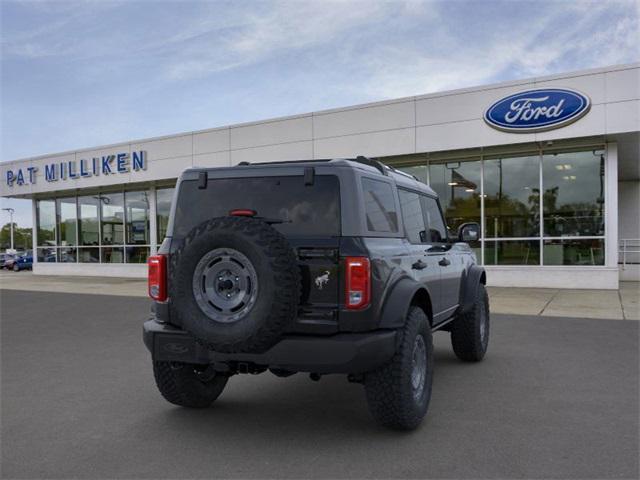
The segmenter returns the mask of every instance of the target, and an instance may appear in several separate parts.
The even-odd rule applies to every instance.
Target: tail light
[[[166,275],[167,271],[166,266],[166,255],[155,255],[148,258],[148,294],[153,299],[162,302],[167,300],[167,284]]]
[[[345,271],[346,275],[345,282],[345,305],[347,309],[361,309],[367,307],[370,302],[370,262],[368,258],[364,257],[345,257]]]

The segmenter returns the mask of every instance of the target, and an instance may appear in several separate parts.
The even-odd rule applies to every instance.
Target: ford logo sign
[[[591,103],[589,97],[575,90],[563,89],[535,89],[521,92],[504,98],[496,102],[487,109],[484,115],[485,121],[492,127],[503,131],[528,133],[547,130],[562,127],[579,119],[589,111]]]

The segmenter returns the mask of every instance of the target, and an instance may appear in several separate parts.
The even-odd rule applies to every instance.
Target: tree
[[[30,250],[32,247],[32,228],[20,228],[14,221],[14,248],[20,250]],[[11,224],[7,222],[0,230],[0,248],[3,250],[10,248],[10,236]]]

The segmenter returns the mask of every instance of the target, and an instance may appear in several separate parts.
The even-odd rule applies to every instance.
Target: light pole
[[[8,211],[10,215],[10,248],[13,252],[14,248],[14,234],[13,219],[13,215],[15,211],[14,209],[9,207],[10,208],[2,208],[2,210]]]

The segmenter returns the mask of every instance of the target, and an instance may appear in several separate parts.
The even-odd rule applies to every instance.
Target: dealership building
[[[291,116],[17,160],[0,164],[0,196],[33,200],[34,273],[52,275],[146,276],[146,259],[164,239],[176,179],[186,168],[230,166],[238,163],[357,157],[361,155],[377,158],[428,183],[437,193],[451,229],[470,221],[481,223],[483,237],[472,246],[487,271],[489,284],[506,286],[616,289],[620,280],[640,280],[640,64],[629,64],[436,93]]]

